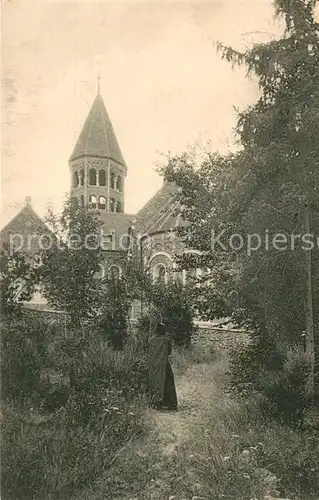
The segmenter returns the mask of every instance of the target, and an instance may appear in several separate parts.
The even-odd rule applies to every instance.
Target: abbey
[[[105,260],[102,272],[121,274],[127,255],[127,249],[123,243],[129,233],[147,236],[142,238],[140,252],[143,265],[156,278],[167,282],[174,271],[174,254],[186,251],[176,236],[174,229],[183,223],[178,213],[178,205],[176,200],[177,188],[173,183],[164,182],[160,189],[140,210],[137,214],[126,214],[125,209],[125,184],[128,168],[125,161],[101,95],[98,91],[69,160],[71,183],[71,196],[76,198],[90,210],[98,210],[102,221],[102,230],[105,253]],[[21,211],[1,232],[2,243],[15,233],[33,231],[44,232],[48,229],[31,207],[31,202],[28,197],[26,205]],[[186,271],[180,276],[184,282],[187,278]]]

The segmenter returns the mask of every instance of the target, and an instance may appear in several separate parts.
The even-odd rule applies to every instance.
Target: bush
[[[190,346],[192,338],[196,333],[197,329],[193,322],[192,307],[187,294],[181,285],[177,283],[161,284],[163,283],[155,283],[150,289],[148,295],[149,303],[159,311],[163,321],[166,325],[169,333],[174,343],[180,346]],[[149,325],[149,320],[143,319],[140,326],[144,332],[148,320]]]
[[[137,341],[145,351],[148,349],[148,344],[150,329],[150,317],[147,315],[145,315],[138,318],[135,330],[135,337]]]
[[[309,379],[310,371],[310,365],[307,356],[300,349],[292,348],[287,350],[287,353],[281,370],[269,370],[263,369],[259,375],[257,383],[257,390],[265,396],[264,408],[266,414],[276,418],[288,425],[297,427],[303,424],[306,410],[310,407],[311,401],[307,393],[307,383]]]
[[[178,498],[220,498],[242,500],[253,499],[264,500],[267,494],[271,497],[294,498],[301,500],[317,500],[319,488],[319,448],[318,431],[314,427],[307,429],[293,429],[273,420],[265,419],[260,409],[260,401],[253,396],[244,400],[223,392],[222,388],[225,377],[225,365],[223,361],[217,363],[212,363],[206,375],[213,381],[210,393],[206,391],[205,405],[196,407],[196,415],[187,433],[187,439],[176,451],[173,457],[173,463],[168,463],[167,467],[170,472],[169,483],[169,494],[160,496],[164,498],[174,494]]]
[[[253,390],[262,395],[260,399],[263,412],[269,417],[278,419],[288,425],[299,426],[303,424],[305,412],[310,405],[310,401],[307,395],[306,386],[310,371],[310,366],[306,357],[302,350],[296,347],[292,348],[277,345],[274,339],[266,335],[255,336],[251,343],[232,352],[230,363],[230,381],[232,388],[246,396],[250,396]]]
[[[103,287],[104,293],[102,306],[98,323],[110,345],[115,349],[122,350],[128,337],[128,316],[130,304],[126,287],[126,283],[125,279],[105,278]]]
[[[4,499],[27,500],[44,498],[53,499],[70,498],[71,493],[98,478],[111,463],[121,448],[140,433],[144,427],[143,415],[146,404],[145,390],[146,384],[146,360],[138,345],[128,341],[122,351],[114,351],[96,331],[68,332],[67,337],[58,332],[51,338],[50,330],[45,322],[25,326],[17,324],[5,332],[5,361],[2,366],[4,378],[9,378],[9,389],[18,381],[20,388],[12,395],[7,389],[3,403],[2,478],[2,494]],[[25,336],[30,331],[35,339],[41,338],[42,350],[32,349],[31,354],[23,349],[16,349],[16,358],[12,364],[13,354],[22,337],[15,337],[15,332],[23,332]],[[19,380],[31,367],[35,368],[34,377],[24,386]],[[10,374],[10,368],[19,367]]]
[[[8,410],[4,412],[2,454],[2,494],[4,499],[24,500],[37,498],[63,498],[97,478],[110,463],[121,446],[142,431],[141,407],[130,404],[118,394],[117,389],[110,388],[107,394],[102,390],[89,395],[85,392],[72,394],[63,410],[47,420],[38,418],[35,422],[29,416]]]
[[[278,346],[274,339],[269,335],[262,331],[255,331],[251,338],[251,341],[241,346],[237,345],[230,353],[230,368],[229,373],[232,386],[239,392],[243,390],[249,385],[255,385],[260,374],[261,370],[278,370],[282,368],[285,358],[285,354],[283,348]]]
[[[1,351],[2,349],[1,364],[2,394],[3,400],[10,400],[39,399],[39,389],[41,385],[41,371],[46,366],[47,360],[47,343],[45,340],[45,333],[48,326],[47,323],[35,318],[29,321],[24,318],[17,320],[6,321],[2,317],[1,342]]]

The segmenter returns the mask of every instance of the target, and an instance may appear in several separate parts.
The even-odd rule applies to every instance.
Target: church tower
[[[124,183],[127,172],[127,167],[124,160],[113,128],[99,90],[90,110],[80,135],[69,160],[69,165],[71,173],[71,196],[79,199],[88,208],[100,210],[101,216],[111,213],[124,213]]]

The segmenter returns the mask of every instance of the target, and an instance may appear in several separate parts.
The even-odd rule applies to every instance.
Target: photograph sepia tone
[[[3,0],[1,6],[1,225],[0,229],[1,335],[1,500],[319,500],[319,0],[107,1]]]

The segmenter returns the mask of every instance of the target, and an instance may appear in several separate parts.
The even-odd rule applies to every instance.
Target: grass
[[[138,343],[129,342],[123,352],[114,352],[93,332],[80,339],[76,332],[70,332],[68,337],[52,331],[43,324],[16,325],[9,326],[2,339],[3,355],[2,370],[6,377],[3,393],[2,428],[2,500],[163,500],[173,496],[180,499],[264,500],[267,493],[296,500],[317,500],[319,489],[319,431],[312,423],[296,431],[264,417],[257,397],[240,400],[227,391],[227,360],[198,344],[188,350],[175,348],[171,358],[182,410],[177,414],[159,414],[148,409],[145,395],[146,381],[146,357]]]
[[[94,332],[86,332],[86,338],[79,338],[78,332],[69,332],[68,336],[59,336],[59,330],[52,336],[52,332],[44,322],[34,322],[22,325],[18,322],[10,325],[4,325],[2,332],[2,373],[6,381],[3,388],[2,429],[2,499],[7,500],[36,500],[69,498],[76,492],[95,482],[106,469],[110,468],[122,449],[145,431],[144,416],[147,403],[145,393],[145,358],[137,346],[129,343],[123,352],[115,352]]]
[[[171,363],[173,367],[175,375],[179,376],[185,373],[190,366],[200,364],[210,364],[214,362],[217,358],[217,354],[213,348],[206,348],[199,344],[194,344],[188,349],[181,347],[175,347],[170,358]]]
[[[296,431],[275,422],[265,421],[262,416],[258,400],[238,401],[226,394],[220,384],[223,378],[225,367],[223,362],[218,362],[211,372],[216,381],[211,400],[198,411],[198,422],[193,424],[190,440],[182,444],[178,452],[178,462],[182,464],[186,479],[191,472],[192,481],[184,482],[182,488],[175,490],[177,495],[190,493],[205,498],[221,498],[243,500],[252,498],[264,499],[267,494],[301,500],[317,500],[319,489],[319,433],[314,429]],[[197,485],[195,489],[192,484],[193,480]],[[193,450],[190,455],[188,450]]]
[[[195,347],[194,353],[176,350],[173,357],[175,372],[186,383],[192,383],[196,391],[194,399],[187,402],[193,405],[194,417],[182,410],[178,415],[160,415],[161,427],[152,427],[142,439],[126,449],[113,466],[100,479],[98,485],[85,491],[78,499],[102,500],[109,498],[143,500],[183,499],[264,500],[267,495],[295,500],[317,500],[319,489],[319,459],[318,432],[314,427],[298,431],[263,418],[258,400],[253,399],[245,403],[227,392],[224,387],[227,365],[225,359],[215,359]],[[164,453],[167,443],[166,429],[171,426],[175,432],[180,424],[186,425],[185,432],[177,437],[177,447],[170,453]]]

